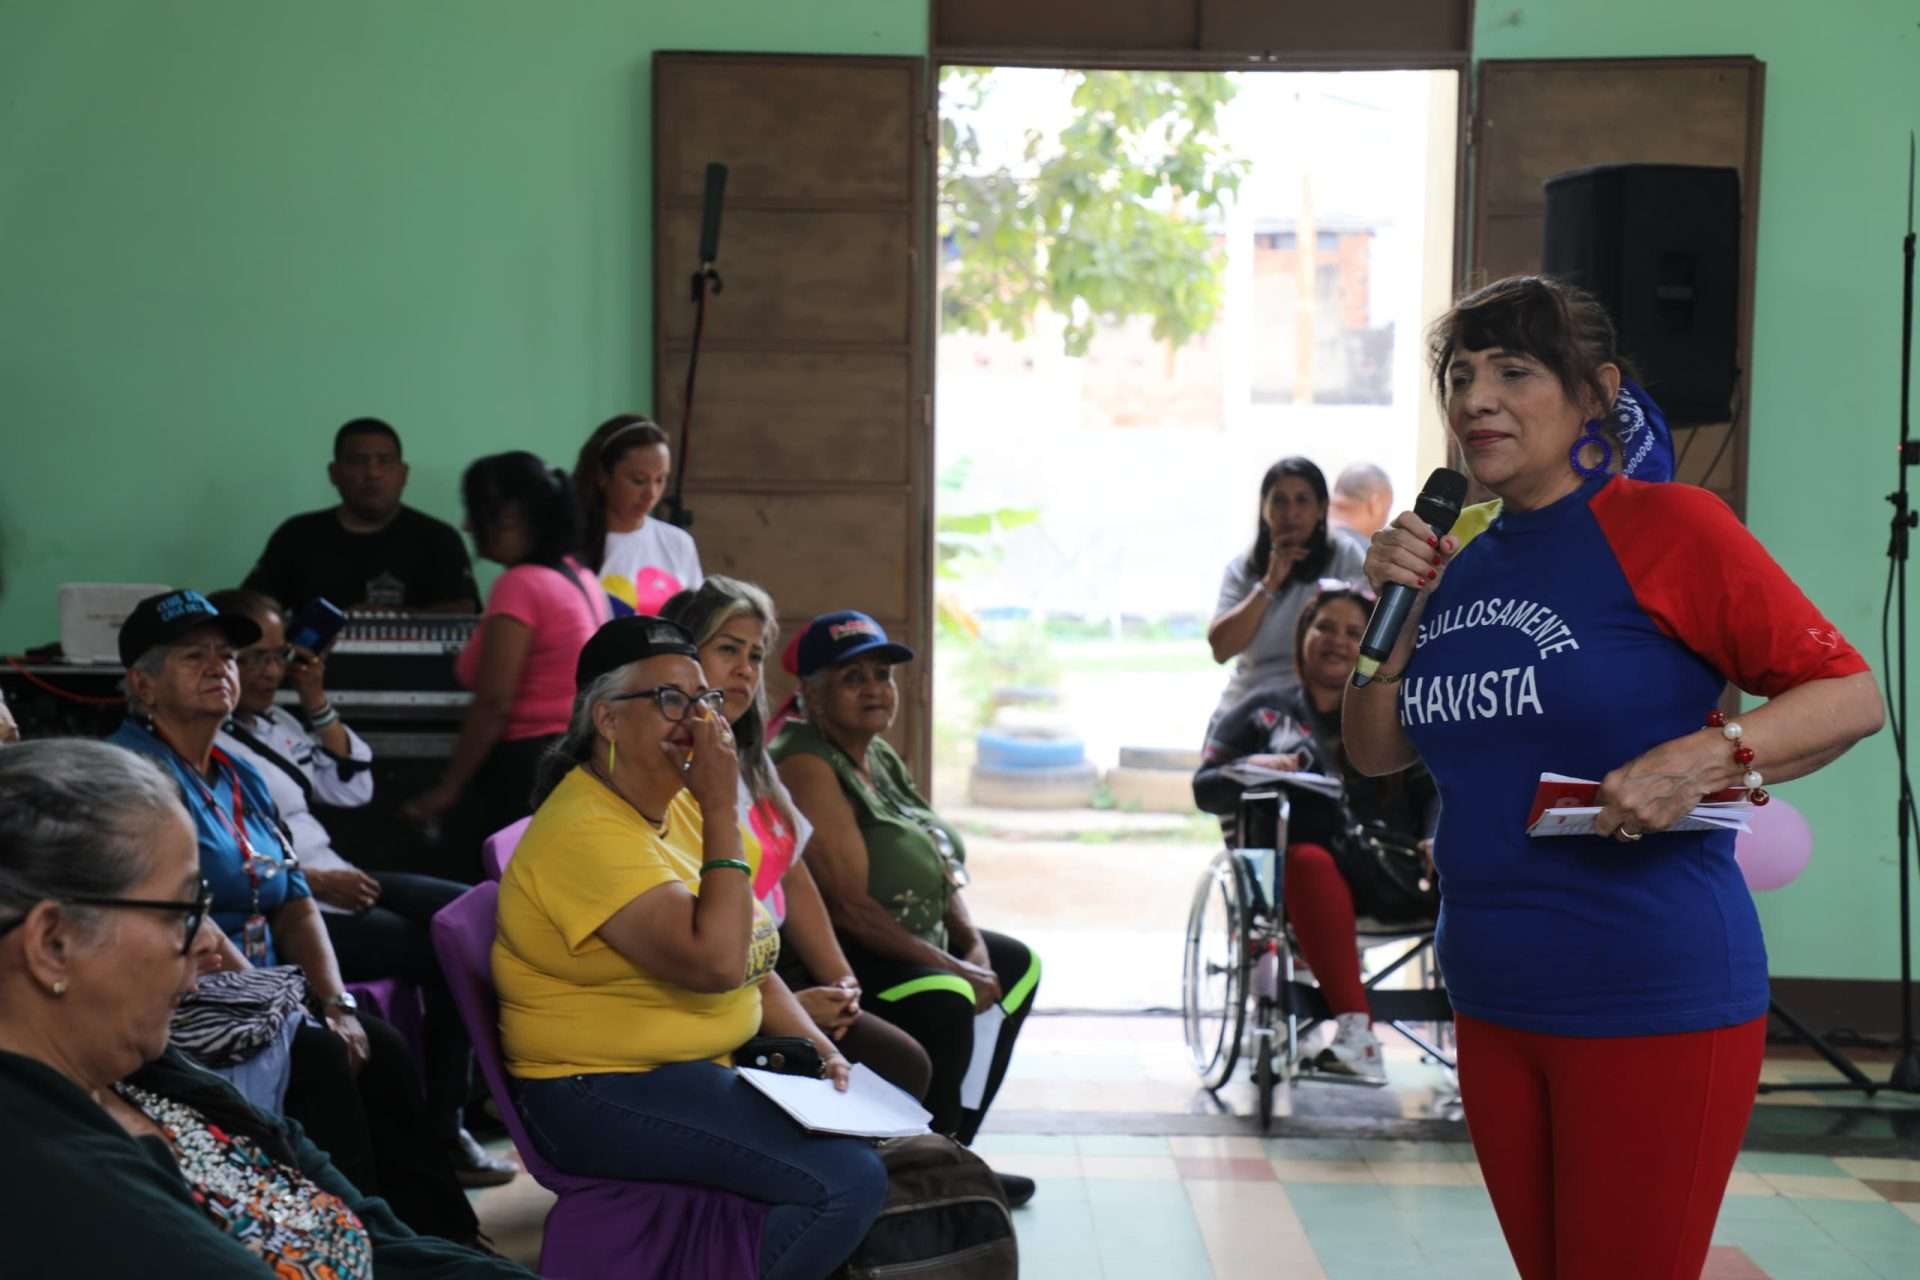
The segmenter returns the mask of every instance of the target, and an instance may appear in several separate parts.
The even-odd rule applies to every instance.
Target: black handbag
[[[733,1057],[735,1068],[753,1068],[782,1074],[819,1078],[825,1076],[825,1063],[813,1042],[803,1037],[789,1036],[755,1036],[734,1051]]]
[[[1390,925],[1432,920],[1440,909],[1440,882],[1416,844],[1388,830],[1382,823],[1352,824],[1331,848],[1333,858],[1353,894],[1356,913]]]

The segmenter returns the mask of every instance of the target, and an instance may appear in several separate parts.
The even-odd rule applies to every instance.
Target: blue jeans
[[[587,1075],[519,1082],[519,1102],[531,1139],[558,1169],[585,1176],[691,1184],[729,1191],[771,1205],[762,1240],[759,1274],[766,1280],[824,1280],[854,1249],[880,1211],[887,1191],[886,1172],[874,1147],[866,1140],[810,1134],[730,1069],[707,1062],[669,1064],[644,1073]]]

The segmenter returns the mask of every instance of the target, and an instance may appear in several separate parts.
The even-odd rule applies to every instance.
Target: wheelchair
[[[1185,939],[1182,1012],[1185,1042],[1204,1088],[1213,1093],[1229,1082],[1243,1053],[1249,1055],[1261,1131],[1271,1131],[1276,1088],[1293,1080],[1302,1040],[1331,1015],[1322,993],[1296,971],[1294,943],[1286,924],[1282,888],[1288,829],[1296,800],[1309,800],[1282,782],[1247,790],[1239,801],[1238,840],[1215,856],[1195,887]],[[1357,941],[1363,952],[1376,947],[1399,946],[1399,954],[1365,980],[1375,1023],[1387,1025],[1449,1071],[1454,1065],[1450,1051],[1452,1011],[1433,959],[1433,922],[1387,924],[1360,917]],[[1381,984],[1410,965],[1422,980],[1417,988],[1387,988]],[[1432,1041],[1414,1027],[1424,1022],[1440,1029]],[[1310,801],[1324,806],[1326,798],[1316,795]],[[1342,819],[1353,821],[1341,804]]]

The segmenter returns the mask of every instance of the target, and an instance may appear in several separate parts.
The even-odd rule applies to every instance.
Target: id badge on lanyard
[[[207,793],[208,804],[222,817],[236,841],[249,882],[250,911],[243,924],[241,950],[251,964],[265,965],[269,959],[271,942],[269,923],[261,908],[261,882],[275,878],[280,869],[276,860],[257,854],[246,832],[245,807],[240,780],[228,757],[216,751],[214,759],[226,776],[232,793],[232,812],[230,816],[220,809],[212,792]]]
[[[264,966],[268,961],[270,940],[269,925],[266,917],[256,912],[245,919],[242,931],[242,950],[249,962],[257,966]]]

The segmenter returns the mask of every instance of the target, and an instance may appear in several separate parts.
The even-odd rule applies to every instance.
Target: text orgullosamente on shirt
[[[1555,504],[1527,513],[1471,508],[1455,532],[1472,536],[1442,576],[1419,625],[1415,655],[1397,691],[1400,721],[1440,786],[1444,806],[1434,852],[1444,888],[1437,949],[1453,1004],[1472,1017],[1526,1031],[1579,1037],[1677,1033],[1735,1025],[1763,1014],[1768,1002],[1767,964],[1757,914],[1733,856],[1732,832],[1654,833],[1634,844],[1596,837],[1531,838],[1524,827],[1542,771],[1596,779],[1662,743],[1702,729],[1728,681],[1765,698],[1809,681],[1864,672],[1868,666],[1718,498],[1698,487],[1595,479]]]

